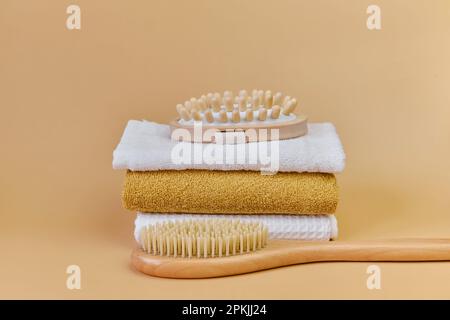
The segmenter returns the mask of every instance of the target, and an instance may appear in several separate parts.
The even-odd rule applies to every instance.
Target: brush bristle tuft
[[[212,219],[200,219],[198,220],[192,220],[160,223],[143,227],[141,231],[140,243],[142,250],[150,254],[164,256],[192,258],[207,258],[220,257],[253,252],[266,246],[268,239],[268,229],[262,223],[250,222],[242,222],[238,220]]]
[[[193,97],[181,104],[175,106],[181,120],[186,121],[202,122],[210,124],[233,124],[237,126],[242,122],[253,123],[269,121],[281,121],[292,120],[292,116],[297,106],[297,100],[289,96],[285,96],[280,92],[273,94],[271,90],[263,90],[253,89],[250,95],[246,90],[240,90],[236,96],[229,90],[224,91],[222,96],[219,92],[203,94],[198,98]]]

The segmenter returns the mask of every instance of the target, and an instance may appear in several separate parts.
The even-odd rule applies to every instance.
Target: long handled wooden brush
[[[373,241],[347,241],[315,242],[292,240],[267,240],[267,228],[260,223],[256,223],[211,219],[201,220],[170,222],[147,227],[142,229],[140,245],[132,254],[132,263],[139,271],[154,276],[172,278],[208,278],[234,275],[291,265],[313,262],[338,261],[446,261],[450,260],[450,239],[408,239]]]

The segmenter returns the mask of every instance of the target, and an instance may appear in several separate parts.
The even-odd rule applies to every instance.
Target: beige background
[[[158,279],[138,274],[129,266],[129,255],[134,243],[132,236],[134,214],[121,209],[120,194],[124,173],[111,170],[112,153],[128,119],[147,119],[166,123],[175,116],[174,105],[188,97],[210,91],[258,87],[284,91],[299,98],[304,112],[314,121],[333,121],[344,143],[348,159],[346,171],[337,177],[342,191],[338,213],[341,239],[383,238],[419,236],[450,237],[450,47],[450,2],[434,0],[263,1],[259,0],[147,1],[76,0],[82,11],[82,31],[70,31],[65,28],[66,8],[72,1],[42,0],[38,1],[2,0],[0,4],[0,135],[1,139],[0,170],[0,298],[420,298],[450,298],[450,263],[381,263],[383,289],[373,292],[366,288],[366,263],[336,263],[303,265],[236,277],[196,281]],[[382,9],[382,31],[369,31],[366,27],[366,7],[373,2]],[[82,267],[82,290],[67,291],[65,269],[71,263]]]

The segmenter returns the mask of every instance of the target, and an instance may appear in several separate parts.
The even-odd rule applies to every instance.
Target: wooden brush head
[[[163,256],[189,258],[210,258],[234,255],[248,253],[261,249],[267,244],[268,234],[268,229],[262,223],[250,222],[242,222],[238,220],[212,219],[204,219],[180,221],[170,221],[148,226],[142,228],[140,238],[140,245],[143,251],[149,254]]]
[[[298,103],[296,99],[289,96],[284,96],[281,92],[272,95],[272,91],[254,90],[250,96],[246,90],[242,90],[236,96],[230,91],[225,91],[222,95],[218,93],[209,93],[198,98],[193,98],[175,107],[180,117],[170,123],[172,132],[177,129],[186,129],[190,134],[183,136],[182,140],[200,142],[217,142],[217,133],[234,133],[241,134],[244,138],[244,142],[249,142],[295,138],[307,134],[307,118],[302,115],[298,115],[294,113]],[[199,128],[203,131],[212,131],[216,134],[196,135],[194,131],[195,127]]]

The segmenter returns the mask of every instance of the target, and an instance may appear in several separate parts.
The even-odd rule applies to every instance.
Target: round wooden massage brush
[[[201,125],[203,131],[210,130],[217,132],[242,132],[246,138],[246,142],[267,140],[295,138],[307,134],[307,117],[293,113],[297,106],[297,99],[278,93],[274,94],[269,90],[253,90],[250,96],[246,90],[242,90],[235,97],[231,91],[225,91],[222,95],[218,93],[209,93],[198,98],[193,98],[175,106],[180,117],[170,123],[172,131],[180,128],[188,130],[189,135],[183,136],[183,141],[196,141],[194,131],[196,125]],[[215,134],[201,136],[201,142],[215,142]],[[268,134],[259,134],[259,129],[266,129]],[[271,133],[275,128],[278,133],[274,138]],[[248,131],[252,129],[252,134]]]

